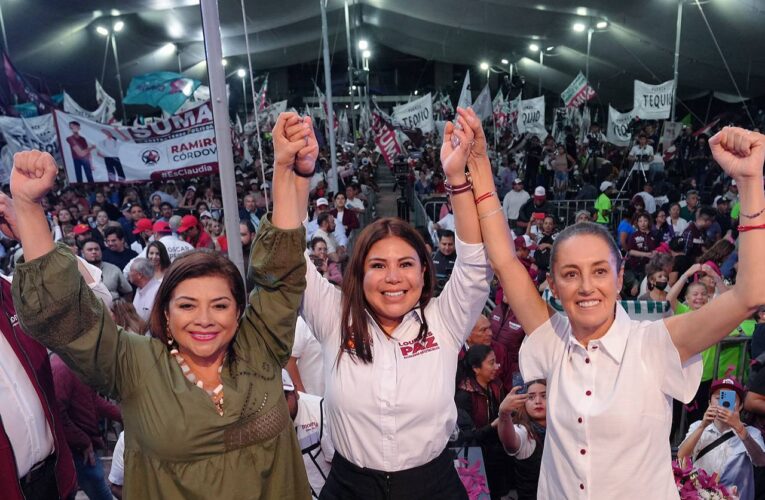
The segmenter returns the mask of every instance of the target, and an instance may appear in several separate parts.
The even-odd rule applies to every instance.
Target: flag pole
[[[229,125],[228,106],[224,69],[223,68],[219,13],[217,0],[201,0],[200,5],[209,82],[210,86],[210,101],[213,114],[216,143],[218,150],[218,160],[226,235],[228,244],[228,257],[239,270],[243,278],[246,278],[246,272],[244,268],[242,248],[239,230],[238,206],[236,193],[231,132]]]
[[[355,143],[356,137],[356,120],[354,114],[354,95],[353,88],[354,84],[353,71],[353,65],[352,48],[350,31],[349,10],[348,1],[344,0],[344,5],[345,23],[347,44],[348,60],[349,93],[350,99],[351,120],[352,126],[353,138],[352,142]]]
[[[330,146],[331,165],[330,176],[328,180],[329,190],[336,194],[338,190],[336,147],[334,127],[334,113],[332,101],[332,89],[331,72],[329,52],[327,19],[326,14],[326,0],[319,0],[321,12],[323,48],[323,56],[325,83],[326,113],[327,124]]]

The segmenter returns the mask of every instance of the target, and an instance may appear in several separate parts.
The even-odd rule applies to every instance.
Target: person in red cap
[[[533,281],[537,284],[538,272],[538,267],[530,255],[531,251],[536,248],[532,241],[527,235],[515,237],[514,242],[517,256],[528,272]]]
[[[136,221],[134,229],[133,228],[132,233],[135,237],[139,245],[143,248],[148,244],[153,231],[151,219],[143,218]]]
[[[765,466],[765,444],[760,431],[741,422],[740,414],[746,395],[746,391],[740,382],[733,376],[727,374],[724,378],[716,380],[711,384],[711,395],[708,408],[702,420],[692,423],[685,439],[678,449],[678,458],[691,457],[694,464],[710,474],[717,473],[723,486],[736,488],[738,496],[741,500],[751,500],[755,499],[754,471],[753,466]]]
[[[192,215],[187,215],[182,218],[181,223],[178,229],[178,233],[181,234],[185,241],[197,248],[214,248],[214,245],[211,236],[201,227],[197,218]]]

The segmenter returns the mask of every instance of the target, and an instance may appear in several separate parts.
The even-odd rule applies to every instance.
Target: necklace
[[[224,394],[222,382],[220,383],[212,390],[206,389],[202,380],[197,377],[185,360],[181,355],[178,350],[174,348],[170,352],[180,367],[185,377],[193,384],[200,389],[204,390],[211,399],[215,407],[216,411],[220,416],[224,415]],[[218,368],[218,374],[222,373],[223,363]]]

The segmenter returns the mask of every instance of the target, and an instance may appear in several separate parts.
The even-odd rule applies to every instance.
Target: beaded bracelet
[[[447,182],[444,183],[447,195],[451,196],[453,195],[460,194],[465,192],[472,191],[472,182],[468,179],[465,183],[453,186]]]
[[[749,215],[741,213],[740,216],[741,217],[746,218],[753,219],[759,216],[765,212],[765,207],[758,212],[754,214]]]
[[[503,211],[503,207],[499,207],[485,214],[479,216],[479,220],[482,220],[494,215]]]
[[[747,226],[739,225],[737,229],[739,233],[754,230],[765,229],[765,224],[758,224],[760,225]]]
[[[477,205],[481,202],[493,196],[497,195],[496,191],[493,191],[485,193],[484,194],[475,199],[475,204]]]

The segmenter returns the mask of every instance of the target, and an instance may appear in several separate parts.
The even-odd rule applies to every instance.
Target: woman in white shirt
[[[381,219],[367,226],[358,236],[340,291],[323,278],[309,260],[302,314],[324,350],[325,402],[335,453],[331,473],[321,493],[321,499],[433,498],[444,499],[468,499],[446,446],[456,427],[455,376],[459,353],[488,296],[491,273],[481,240],[475,203],[464,172],[473,137],[460,108],[461,131],[448,122],[440,157],[449,182],[455,188],[451,198],[455,213],[457,261],[451,278],[438,298],[433,297],[434,271],[422,237],[410,224],[394,218]],[[456,148],[452,144],[452,135],[460,140]]]
[[[717,163],[744,188],[741,200],[744,230],[740,232],[740,254],[738,284],[699,310],[653,322],[632,321],[616,299],[622,284],[621,255],[609,232],[598,225],[581,223],[562,230],[552,249],[549,285],[554,296],[562,303],[566,316],[554,312],[538,294],[523,265],[516,257],[504,218],[487,216],[480,223],[491,262],[523,329],[529,333],[520,351],[520,366],[524,379],[547,379],[550,410],[538,492],[539,498],[617,498],[622,499],[679,498],[670,466],[669,434],[672,412],[672,397],[687,403],[695,394],[703,371],[699,353],[714,344],[755,312],[765,296],[765,265],[760,257],[765,241],[765,199],[762,170],[765,159],[765,136],[735,128],[725,128],[710,141]],[[468,163],[476,195],[495,189],[489,163],[470,159]],[[479,121],[471,122],[477,137],[481,133]]]
[[[680,216],[680,207],[679,203],[671,203],[669,211],[669,222],[671,225],[675,235],[682,235],[688,225],[688,221]]]
[[[547,386],[545,380],[533,380],[520,387],[514,387],[501,404],[499,408],[498,429],[499,438],[506,452],[515,459],[514,467],[515,471],[515,483],[518,500],[536,500],[543,448],[547,425],[546,417],[547,413],[546,401]],[[523,393],[519,391],[525,389]]]

